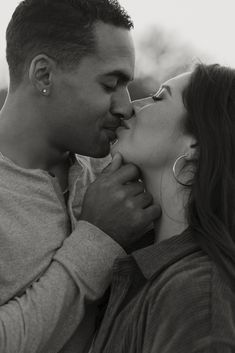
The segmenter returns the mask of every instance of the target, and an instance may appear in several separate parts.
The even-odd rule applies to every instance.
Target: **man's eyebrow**
[[[114,76],[118,78],[121,82],[128,82],[133,81],[134,78],[128,74],[122,71],[118,70],[114,70],[114,71],[109,72],[104,75],[107,76]]]
[[[168,91],[169,95],[172,96],[172,91],[170,86],[168,85],[163,85],[162,84],[161,89],[164,88]]]

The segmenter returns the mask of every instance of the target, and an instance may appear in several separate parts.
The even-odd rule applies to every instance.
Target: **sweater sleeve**
[[[95,313],[95,310],[89,310],[103,294],[111,281],[111,269],[115,258],[123,253],[122,248],[103,232],[87,222],[79,221],[75,230],[64,242],[62,246],[57,252],[48,268],[37,281],[33,283],[20,297],[16,297],[0,307],[0,352],[9,353],[55,353],[60,350],[76,330],[82,336],[80,340],[85,342],[92,338],[93,327],[89,327],[85,333],[83,328],[87,313]],[[82,346],[78,353],[83,352]]]

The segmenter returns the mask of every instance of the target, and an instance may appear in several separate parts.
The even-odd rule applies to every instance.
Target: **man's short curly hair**
[[[81,58],[94,52],[96,47],[94,32],[94,24],[100,21],[105,23],[124,28],[129,30],[133,28],[133,24],[129,16],[116,0],[26,0],[21,2],[15,10],[8,26],[6,34],[7,48],[6,52],[10,75],[11,82],[16,85],[20,83],[24,74],[25,69],[35,55],[43,53],[56,60],[57,64],[67,68],[72,67],[79,62]]]

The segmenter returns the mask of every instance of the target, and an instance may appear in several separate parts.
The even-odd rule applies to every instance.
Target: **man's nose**
[[[126,90],[122,92],[121,92],[114,98],[112,108],[112,114],[118,116],[123,119],[130,119],[133,114],[133,107],[130,98],[129,92]]]

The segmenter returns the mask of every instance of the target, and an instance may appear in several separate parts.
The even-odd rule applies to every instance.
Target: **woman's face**
[[[185,153],[185,148],[186,138],[183,129],[183,122],[186,112],[182,99],[182,94],[183,90],[187,85],[189,81],[191,73],[186,73],[169,80],[163,84],[155,96],[142,99],[133,102],[133,106],[135,114],[132,118],[125,122],[128,128],[120,127],[117,131],[118,140],[112,148],[112,154],[118,151],[122,154],[125,162],[131,162],[143,169],[148,168],[163,168],[173,164],[176,158],[180,155]]]

